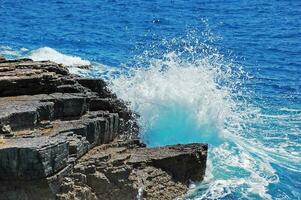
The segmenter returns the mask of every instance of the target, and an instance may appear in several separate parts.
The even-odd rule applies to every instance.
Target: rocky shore
[[[165,199],[174,199],[182,196],[187,192],[189,181],[201,181],[205,174],[207,154],[207,144],[197,144],[175,145],[157,148],[148,148],[138,140],[139,128],[135,119],[135,115],[129,110],[126,104],[109,91],[104,81],[100,79],[85,78],[70,74],[66,67],[48,61],[36,62],[29,59],[9,60],[0,57],[0,200],[65,200],[69,199],[90,200]]]

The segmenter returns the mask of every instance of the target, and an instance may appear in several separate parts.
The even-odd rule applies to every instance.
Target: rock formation
[[[81,77],[69,74],[67,67],[51,62],[35,62],[29,59],[7,60],[0,58],[0,200],[48,200],[79,199],[83,200],[96,199],[110,200],[123,199],[173,199],[183,195],[187,191],[189,181],[202,181],[205,172],[207,155],[207,144],[198,144],[175,145],[157,148],[148,148],[138,140],[138,126],[133,113],[128,109],[126,104],[109,91],[104,80]]]

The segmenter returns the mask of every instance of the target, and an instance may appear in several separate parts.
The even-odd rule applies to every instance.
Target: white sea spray
[[[249,77],[241,68],[226,60],[222,54],[205,44],[198,42],[198,46],[188,46],[192,44],[184,40],[185,53],[174,50],[167,52],[160,58],[150,58],[148,52],[139,58],[144,60],[136,66],[128,69],[126,74],[111,79],[110,88],[121,98],[130,102],[131,108],[140,115],[139,122],[142,128],[141,135],[142,140],[150,146],[160,146],[169,144],[199,142],[205,142],[209,144],[208,166],[205,179],[201,184],[195,183],[187,195],[187,199],[215,199],[238,194],[237,198],[255,198],[272,199],[268,191],[268,186],[279,181],[276,171],[271,165],[271,161],[274,161],[264,145],[259,142],[246,137],[248,126],[255,122],[261,123],[260,114],[260,109],[249,103],[246,97],[250,94],[246,92],[241,87],[244,78]],[[187,59],[187,52],[191,55]]]

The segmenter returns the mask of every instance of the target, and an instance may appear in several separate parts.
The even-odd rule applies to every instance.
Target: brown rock
[[[75,167],[78,173],[86,175],[88,181],[80,187],[91,188],[91,192],[99,199],[105,199],[109,200],[118,199],[135,199],[138,195],[140,199],[172,199],[184,195],[188,188],[189,180],[199,181],[203,179],[205,172],[207,153],[207,145],[203,144],[174,145],[160,148],[146,148],[139,145],[131,148],[124,144],[114,143],[110,145],[104,145],[94,148],[81,158]],[[71,175],[68,179],[74,181],[74,179]],[[59,195],[63,195],[64,191],[62,189]]]

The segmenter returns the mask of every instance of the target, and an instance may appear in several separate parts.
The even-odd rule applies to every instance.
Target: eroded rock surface
[[[202,181],[205,172],[207,155],[207,144],[176,145],[158,148],[147,148],[137,139],[138,127],[132,112],[128,109],[126,104],[108,90],[106,84],[103,80],[80,77],[69,74],[68,69],[53,62],[35,62],[29,59],[13,60],[6,60],[1,57],[0,62],[0,199],[17,200],[90,199],[172,199],[182,196],[187,190],[189,181]]]
[[[205,164],[207,153],[207,145],[203,144],[176,145],[157,148],[147,148],[138,142],[133,141],[121,145],[115,140],[113,143],[99,146],[90,151],[78,161],[74,168],[74,174],[65,178],[63,181],[64,188],[72,185],[72,188],[82,188],[74,190],[70,193],[69,189],[60,191],[59,199],[68,199],[75,197],[83,197],[88,189],[90,195],[92,194],[91,199],[134,199],[138,197],[141,199],[173,199],[182,195],[187,191],[188,180],[194,180],[201,181],[205,172]]]

